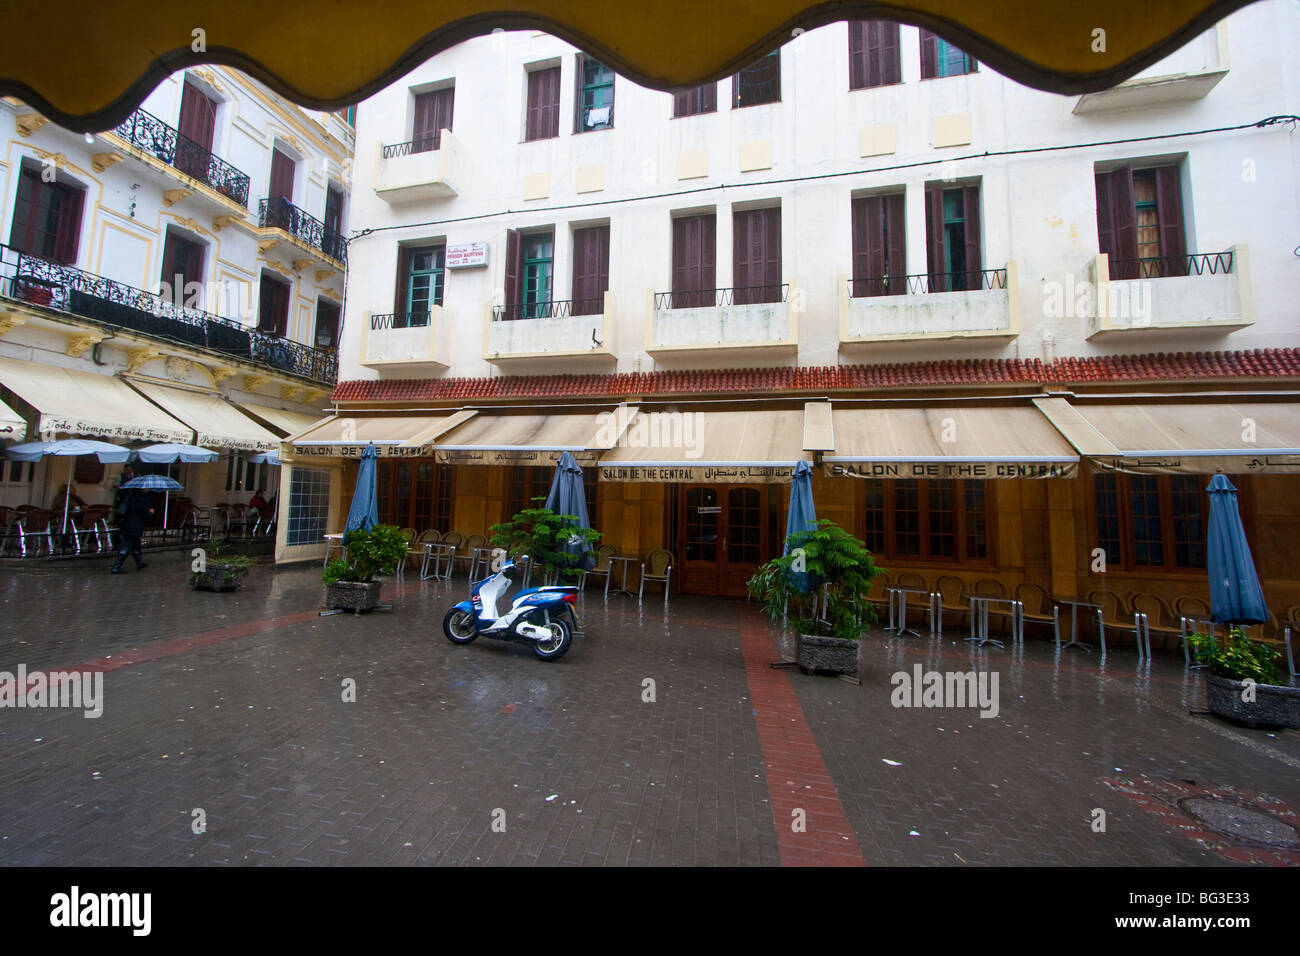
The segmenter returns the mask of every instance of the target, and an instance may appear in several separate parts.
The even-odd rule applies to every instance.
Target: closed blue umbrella
[[[812,469],[807,461],[802,460],[796,463],[792,476],[787,525],[786,542],[783,554],[788,554],[790,550],[789,538],[792,534],[816,529],[816,520],[812,491]],[[802,593],[809,593],[811,589],[807,574],[800,572],[793,573],[795,583]]]
[[[377,504],[377,450],[375,444],[368,444],[363,451],[358,471],[355,489],[344,532],[370,529],[379,523]]]
[[[578,520],[566,526],[588,529],[592,528],[587,510],[585,490],[582,471],[571,453],[565,451],[557,462],[551,488],[544,507],[557,514],[575,516]],[[582,557],[588,546],[583,539],[571,539],[559,549],[577,557]]]
[[[1235,488],[1224,474],[1215,474],[1207,488],[1210,500],[1207,557],[1213,621],[1226,624],[1251,624],[1267,622],[1269,615],[1251,553],[1240,518]]]

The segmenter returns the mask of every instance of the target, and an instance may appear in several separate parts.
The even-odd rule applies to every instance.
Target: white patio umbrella
[[[161,443],[137,449],[133,453],[138,460],[150,464],[167,464],[179,461],[186,463],[209,463],[218,459],[219,452],[198,446],[175,443]]]
[[[248,461],[253,464],[260,464],[265,463],[274,466],[280,466],[279,452],[275,451],[266,451],[253,456]]]
[[[5,450],[5,456],[11,460],[23,462],[37,462],[47,455],[69,457],[68,476],[65,486],[65,497],[61,533],[66,533],[73,473],[74,459],[79,456],[93,454],[103,463],[123,463],[130,459],[131,449],[109,443],[84,439],[64,439],[66,440],[31,442],[14,446]]]

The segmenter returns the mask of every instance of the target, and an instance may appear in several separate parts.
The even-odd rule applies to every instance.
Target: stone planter
[[[217,563],[208,563],[205,570],[201,572],[192,572],[189,577],[192,589],[219,592],[227,592],[236,590],[242,583],[248,569],[242,567]]]
[[[1276,685],[1255,684],[1255,702],[1242,701],[1244,683],[1206,673],[1207,702],[1210,711],[1219,716],[1250,726],[1277,726],[1300,729],[1300,688]]]
[[[381,582],[376,581],[367,583],[349,582],[337,582],[326,587],[326,607],[331,610],[343,610],[358,613],[372,610],[379,605]]]
[[[855,675],[858,669],[859,641],[839,638],[800,634],[798,640],[797,662],[800,669],[806,673],[842,674]]]

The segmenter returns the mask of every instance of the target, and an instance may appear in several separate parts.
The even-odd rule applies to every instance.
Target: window
[[[399,270],[395,327],[410,327],[427,326],[433,306],[443,305],[445,253],[445,244],[417,247],[400,247],[399,252]]]
[[[9,244],[20,252],[65,264],[75,264],[78,251],[84,195],[83,190],[58,182],[44,182],[40,170],[24,162],[21,167],[11,235]]]
[[[337,349],[340,317],[340,305],[322,298],[318,300],[314,341],[316,347],[322,349]]]
[[[737,108],[776,102],[781,102],[780,50],[776,50],[733,76],[732,87],[733,107]]]
[[[782,301],[783,292],[781,278],[781,211],[780,207],[733,212],[734,300],[736,305]]]
[[[1167,570],[1206,568],[1205,544],[1208,502],[1202,488],[1208,481],[1200,475],[1147,476],[1098,473],[1093,476],[1094,486],[1093,503],[1099,546],[1105,551],[1108,567],[1125,570],[1152,568]]]
[[[503,319],[527,319],[551,316],[553,309],[553,235],[551,231],[524,234],[508,229],[504,287],[505,305]]]
[[[272,200],[281,199],[292,202],[294,191],[294,185],[296,170],[296,161],[287,154],[278,149],[273,149],[270,182],[270,189],[267,196]],[[287,229],[287,225],[276,222],[267,225],[278,225]]]
[[[289,511],[286,544],[290,546],[299,545],[319,545],[325,533],[329,514],[330,482],[330,471],[293,467],[291,471]]]
[[[454,86],[443,89],[416,94],[414,98],[413,140],[411,152],[422,152],[440,149],[440,134],[443,129],[450,131],[452,127],[454,103]]]
[[[853,281],[851,295],[856,296],[900,295],[906,293],[906,270],[904,212],[904,193],[859,197],[852,200]]]
[[[510,520],[522,510],[541,506],[549,493],[554,474],[554,468],[545,466],[512,466],[510,471],[506,507],[506,521]],[[543,502],[536,501],[539,497]]]
[[[901,70],[899,48],[899,24],[887,21],[849,21],[849,47],[850,89],[855,90],[893,84],[901,82]]]
[[[873,553],[886,558],[909,558],[934,562],[985,561],[989,558],[985,484],[981,481],[949,479],[866,479],[865,484],[865,543]]]
[[[672,282],[672,305],[673,309],[686,308],[713,307],[716,303],[716,214],[677,217],[673,219]]]
[[[1095,174],[1099,250],[1109,256],[1110,279],[1134,279],[1184,275],[1188,273],[1179,168],[1175,164],[1141,169],[1130,166]]]
[[[225,490],[229,492],[242,491],[253,492],[259,489],[267,489],[271,465],[264,463],[259,465],[251,462],[244,454],[232,453],[228,456]]]
[[[525,141],[531,141],[559,137],[561,67],[556,66],[551,68],[533,70],[528,73],[527,103]]]
[[[604,295],[609,286],[609,249],[610,233],[608,225],[573,230],[573,252],[572,315],[598,315],[604,313]]]
[[[717,83],[708,83],[674,95],[674,117],[679,117],[716,112],[717,108]]]
[[[972,290],[977,291],[982,288],[982,272],[979,217],[979,187],[975,185],[949,188],[933,183],[926,186],[927,247],[927,264],[929,292],[942,292]]]
[[[378,509],[381,523],[414,528],[419,531],[434,529],[445,532],[455,530],[451,527],[452,505],[452,466],[440,464],[430,460],[379,461],[377,476]]]
[[[335,114],[346,124],[355,128],[356,122],[356,105],[352,105],[340,110],[335,111]]]
[[[928,30],[920,28],[921,56],[921,69],[922,79],[927,79],[972,73],[977,71],[977,61],[954,45]]]
[[[614,74],[611,69],[584,54],[578,54],[577,65],[577,83],[575,132],[609,128],[613,127],[614,111]]]
[[[191,283],[201,284],[203,280],[203,265],[205,249],[202,243],[187,239],[170,227],[166,232],[161,279],[163,286],[163,298],[177,306],[183,306],[187,300],[186,287]],[[204,307],[199,303],[198,308]]]
[[[264,271],[261,278],[259,306],[259,331],[283,338],[287,333],[288,314],[291,289],[289,284],[273,278]]]
[[[340,236],[342,229],[343,191],[332,185],[327,188],[324,223],[325,236],[332,237]]]
[[[182,139],[177,143],[175,166],[183,172],[202,181],[208,181],[215,127],[216,103],[188,77],[184,82],[178,128]]]

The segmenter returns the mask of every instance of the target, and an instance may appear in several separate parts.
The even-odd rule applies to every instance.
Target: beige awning
[[[310,429],[322,421],[322,414],[309,414],[266,406],[248,402],[235,402],[239,408],[254,415],[289,436],[297,435]]]
[[[1081,453],[1101,467],[1138,473],[1300,473],[1300,404],[1294,401],[1209,403],[1109,402],[1094,404],[1056,399],[1061,404],[1043,410]]]
[[[1000,479],[1072,477],[1077,469],[1078,455],[1039,410],[1031,406],[895,407],[857,407],[836,404],[833,412],[834,452],[823,457],[826,475],[877,478],[949,478]]]
[[[26,422],[20,415],[4,403],[0,401],[0,440],[16,442],[22,442],[26,436]]]
[[[567,450],[581,464],[595,464],[601,452],[614,446],[637,415],[636,407],[621,405],[589,409],[568,409],[545,413],[504,409],[479,410],[474,418],[442,436],[436,441],[435,453],[438,461],[446,464],[527,465],[551,465]]]
[[[43,436],[61,433],[111,439],[190,443],[194,436],[193,429],[160,409],[115,377],[0,357],[0,381],[41,413],[36,430]]]
[[[195,444],[206,448],[266,451],[279,449],[280,439],[217,394],[183,389],[132,379],[128,384],[179,420],[192,427],[195,433]]]
[[[379,457],[428,457],[433,455],[432,444],[439,436],[474,417],[474,411],[449,409],[443,413],[397,416],[336,415],[319,422],[315,427],[290,439],[295,457],[359,458],[367,445],[374,444]]]
[[[616,445],[600,458],[600,481],[663,482],[788,483],[797,460],[812,460],[805,448],[805,412],[802,408],[780,409],[715,410],[686,406],[682,410],[648,411],[643,407]]]

